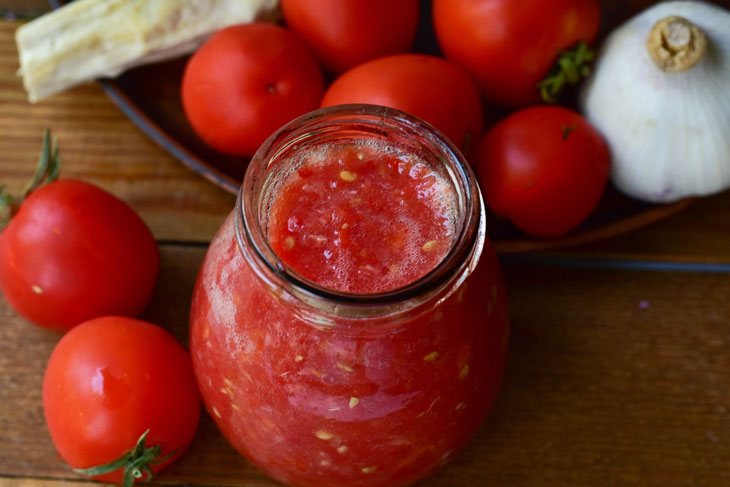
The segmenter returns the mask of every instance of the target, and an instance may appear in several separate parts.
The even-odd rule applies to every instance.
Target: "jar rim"
[[[422,120],[399,110],[382,106],[361,104],[349,104],[318,109],[291,121],[272,134],[260,147],[250,162],[238,195],[235,214],[235,227],[239,248],[259,276],[269,283],[310,304],[318,301],[332,303],[339,311],[344,308],[361,309],[423,300],[456,280],[462,282],[478,262],[485,239],[484,203],[473,172],[464,157],[450,140],[433,126]],[[266,170],[276,161],[278,156],[308,137],[316,137],[324,125],[355,122],[383,132],[394,129],[415,132],[424,137],[445,166],[454,186],[457,203],[462,218],[458,218],[450,250],[435,267],[415,281],[394,289],[375,293],[355,293],[322,286],[300,275],[281,259],[272,248],[260,220],[260,202],[255,199],[265,181]]]

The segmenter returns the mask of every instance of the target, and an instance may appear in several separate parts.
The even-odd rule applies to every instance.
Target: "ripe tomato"
[[[500,122],[486,134],[480,145],[477,175],[488,204],[495,213],[506,217],[525,232],[542,236],[554,236],[567,232],[588,217],[599,201],[605,187],[610,169],[610,155],[608,147],[601,135],[579,114],[561,107],[541,106],[518,111]]]
[[[533,104],[540,100],[537,84],[544,79],[556,61],[560,51],[569,48],[582,41],[590,44],[594,40],[599,26],[600,12],[598,0],[434,0],[432,12],[434,26],[440,47],[446,57],[462,67],[473,76],[485,97],[490,101],[499,105],[515,107]]]
[[[0,236],[0,287],[10,305],[26,319],[41,326],[63,331],[91,318],[112,314],[134,316],[143,310],[152,294],[159,268],[159,255],[157,245],[147,226],[127,204],[96,186],[77,180],[59,180],[41,187],[30,194]]]
[[[351,103],[362,103],[387,106],[401,110],[429,122],[442,132],[469,158],[473,144],[481,134],[483,126],[482,111],[478,90],[466,73],[456,66],[443,59],[419,54],[401,54],[378,59],[356,66],[336,79],[325,93],[322,103],[322,107]]]
[[[414,42],[419,18],[419,0],[282,0],[281,4],[283,17],[288,26],[308,42],[324,65],[333,72],[340,73],[356,65],[379,57],[408,51]]]
[[[149,474],[160,470],[182,454],[192,440],[199,419],[200,403],[190,358],[185,350],[168,332],[150,323],[123,317],[102,317],[80,324],[64,336],[54,349],[47,366],[43,384],[43,403],[46,420],[53,442],[64,460],[74,469],[87,469],[111,463],[134,449],[142,434],[150,430],[139,453],[148,457],[137,468]],[[122,481],[123,471],[120,467],[108,473],[97,475],[92,472],[82,472],[101,480],[117,482]],[[134,474],[129,468],[127,475]]]
[[[251,156],[268,136],[286,122],[318,107],[324,87],[322,73],[314,58],[302,40],[282,27],[263,23],[252,23],[228,27],[215,34],[191,57],[184,72],[181,90],[183,107],[190,123],[202,139],[215,149],[235,155]]]

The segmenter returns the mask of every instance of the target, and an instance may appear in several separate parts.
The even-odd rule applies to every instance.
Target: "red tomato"
[[[159,255],[157,245],[147,226],[127,204],[96,186],[77,180],[60,180],[41,187],[30,194],[0,236],[0,286],[8,302],[18,313],[35,324],[62,331],[94,317],[112,314],[134,316],[143,310],[152,294],[159,268]]]
[[[340,73],[354,66],[379,57],[408,51],[414,42],[419,18],[419,0],[282,0],[281,4],[283,16],[286,24],[308,42],[324,65],[333,72]]]
[[[86,469],[107,464],[118,459],[134,448],[142,434],[149,430],[145,443],[151,462],[146,465],[154,472],[158,471],[183,453],[191,441],[197,426],[200,410],[200,402],[190,358],[185,350],[168,332],[150,323],[122,317],[102,317],[80,324],[62,338],[50,356],[43,383],[43,403],[46,420],[54,444],[65,461],[74,469]],[[121,482],[123,473],[120,468],[107,474],[93,476],[104,481]]]
[[[278,26],[262,23],[252,23],[228,27],[215,34],[191,57],[184,72],[181,90],[183,106],[188,120],[202,139],[217,150],[235,155],[252,156],[267,137],[286,122],[318,107],[324,87],[321,70],[306,46],[296,35]]]
[[[490,101],[499,105],[516,107],[537,103],[540,99],[537,84],[544,79],[556,61],[560,51],[572,47],[582,41],[592,43],[599,28],[600,10],[598,0],[434,0],[432,12],[435,31],[441,48],[445,56],[468,71],[477,82],[484,96]]]
[[[525,232],[542,236],[554,236],[567,232],[587,218],[601,198],[610,170],[610,155],[608,147],[601,135],[579,114],[561,107],[543,106],[521,110],[504,119],[487,133],[480,146],[477,174],[488,204],[495,213],[506,217]]]
[[[325,93],[322,103],[322,107],[351,103],[362,103],[380,105],[398,109],[420,118],[433,125],[447,136],[469,158],[473,144],[480,135],[483,127],[482,108],[477,88],[468,76],[461,69],[445,60],[431,56],[416,54],[402,54],[373,60],[349,70],[336,79]]]

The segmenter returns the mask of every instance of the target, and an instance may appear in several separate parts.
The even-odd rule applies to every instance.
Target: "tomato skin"
[[[539,103],[541,97],[536,86],[546,76],[557,59],[559,51],[572,47],[582,41],[591,44],[597,35],[600,19],[600,9],[598,0],[434,0],[432,11],[434,27],[440,46],[445,56],[468,71],[476,81],[486,99],[495,104],[510,107],[519,107]]]
[[[575,227],[588,217],[600,200],[610,172],[610,155],[608,147],[601,135],[579,114],[561,107],[542,106],[524,109],[509,116],[490,130],[480,143],[477,175],[487,203],[494,212],[507,218],[525,232],[546,237],[560,235]]]
[[[323,64],[331,71],[339,73],[364,62],[380,57],[408,51],[414,42],[419,20],[419,0],[282,0],[281,5],[283,17],[289,27],[307,41]]]
[[[115,460],[134,447],[140,436],[149,428],[146,446],[161,444],[161,458],[175,450],[174,457],[164,463],[150,466],[153,471],[159,471],[182,454],[191,441],[196,430],[200,411],[200,400],[193,374],[191,360],[184,348],[167,332],[158,326],[134,319],[119,317],[102,317],[80,324],[64,336],[56,346],[48,362],[43,384],[43,403],[46,420],[53,441],[63,459],[73,468],[87,468],[105,464]],[[123,473],[119,470],[94,478],[118,483]]]
[[[189,60],[183,76],[181,90],[183,107],[187,117],[196,132],[204,141],[217,150],[234,155],[251,156],[268,136],[286,122],[318,107],[324,87],[322,71],[303,41],[290,31],[275,25],[255,22],[225,28],[212,36]]]
[[[432,56],[417,54],[401,54],[374,60],[355,67],[343,74],[330,85],[322,100],[322,107],[351,103],[363,103],[386,106],[404,111],[429,122],[442,132],[469,158],[483,128],[482,106],[477,88],[465,72],[456,66],[443,59]]]
[[[143,221],[126,203],[96,186],[77,180],[59,180],[35,190],[22,204],[18,212],[0,235],[0,287],[10,305],[21,315],[35,324],[63,332],[88,319],[111,314],[134,316],[143,310],[152,294],[159,269],[159,251],[153,236]]]

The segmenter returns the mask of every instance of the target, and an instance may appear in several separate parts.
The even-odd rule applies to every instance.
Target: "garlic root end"
[[[659,68],[668,73],[676,73],[689,70],[701,60],[707,50],[707,37],[703,30],[687,19],[677,16],[669,16],[657,22],[652,29],[647,40],[647,48],[652,59]]]

